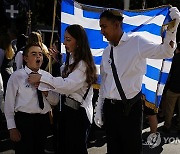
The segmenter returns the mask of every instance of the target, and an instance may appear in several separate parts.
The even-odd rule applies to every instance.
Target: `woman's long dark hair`
[[[82,60],[85,62],[86,66],[86,82],[87,82],[89,86],[95,83],[96,83],[97,79],[96,71],[96,67],[94,63],[91,51],[89,45],[87,36],[85,31],[83,27],[79,25],[74,24],[67,27],[66,30],[76,41],[77,45],[77,47],[74,52],[73,55],[74,62],[70,65],[68,64],[69,60],[69,54],[67,54],[67,56],[65,68],[63,72],[63,77],[67,77],[69,74],[70,73],[74,70],[78,63]]]

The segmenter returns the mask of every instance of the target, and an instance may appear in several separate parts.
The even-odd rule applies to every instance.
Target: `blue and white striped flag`
[[[69,25],[73,24],[77,24],[82,25],[85,29],[87,33],[91,49],[94,59],[96,65],[98,70],[98,75],[101,62],[101,58],[103,50],[108,44],[107,40],[104,38],[100,31],[99,22],[99,17],[101,12],[107,8],[90,6],[81,4],[76,2],[72,0],[62,0],[61,7],[61,52],[65,55],[66,51],[62,43],[64,40],[64,36],[65,28]],[[161,30],[161,26],[165,23],[169,22],[171,20],[169,16],[169,6],[160,7],[152,9],[135,11],[122,11],[124,17],[123,22],[123,30],[131,35],[140,35],[153,42],[158,43],[162,43]],[[171,59],[161,60],[157,60],[147,59],[147,70],[146,74],[143,79],[142,91],[146,98],[146,99],[151,105],[154,109],[159,107],[160,102],[163,91],[168,75],[171,65]],[[100,79],[99,77],[98,83],[100,83]]]

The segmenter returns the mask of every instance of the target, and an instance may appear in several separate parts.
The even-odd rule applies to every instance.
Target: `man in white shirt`
[[[10,139],[15,142],[15,152],[18,154],[31,154],[35,153],[42,154],[44,153],[44,148],[45,140],[47,136],[47,132],[49,125],[49,112],[51,108],[50,104],[55,105],[59,102],[59,97],[57,93],[49,91],[49,92],[44,91],[39,93],[42,95],[39,96],[37,90],[38,85],[32,85],[28,83],[28,78],[29,74],[34,73],[38,73],[44,76],[48,75],[49,73],[44,71],[40,69],[40,67],[43,61],[43,57],[42,50],[40,46],[35,44],[31,44],[26,46],[24,52],[24,59],[26,64],[25,68],[20,69],[12,74],[8,82],[7,87],[7,91],[5,99],[5,106],[4,111],[7,122],[7,126],[10,133]],[[40,98],[41,96],[41,102]]]
[[[102,113],[104,116],[105,126],[107,138],[107,154],[129,153],[138,154],[142,153],[141,127],[142,119],[142,111],[141,94],[142,78],[146,71],[146,58],[157,59],[169,58],[173,56],[173,52],[176,46],[175,43],[177,29],[180,19],[180,14],[177,8],[170,8],[170,15],[172,19],[176,19],[175,26],[171,29],[167,31],[166,36],[163,44],[157,44],[150,42],[139,36],[130,36],[122,31],[122,22],[123,18],[121,14],[117,11],[107,10],[102,13],[100,17],[100,22],[101,32],[106,38],[110,42],[108,47],[104,50],[102,58],[101,69],[101,74],[102,78],[99,97],[96,108],[95,122],[100,128],[103,124]],[[115,83],[114,76],[115,72],[117,72],[117,79],[119,79],[120,83],[122,87],[122,91],[117,88],[121,87],[116,85],[117,81]],[[116,71],[112,71],[113,60],[116,68]],[[124,95],[119,93],[120,90]],[[130,107],[127,106],[130,104]]]

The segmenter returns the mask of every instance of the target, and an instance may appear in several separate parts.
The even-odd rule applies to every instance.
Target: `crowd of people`
[[[28,37],[22,34],[17,38],[16,46],[12,45],[12,40],[7,32],[0,35],[0,106],[4,102],[4,112],[10,137],[14,144],[16,154],[44,154],[45,142],[52,121],[53,122],[54,142],[54,148],[56,153],[69,154],[77,153],[82,154],[88,154],[87,147],[88,136],[93,120],[98,127],[104,126],[106,134],[108,154],[127,153],[142,154],[142,117],[143,107],[141,89],[143,76],[146,71],[146,58],[159,59],[170,58],[174,56],[170,73],[168,89],[164,97],[165,99],[163,111],[165,118],[164,128],[168,131],[170,130],[172,117],[176,102],[178,102],[180,110],[179,100],[180,92],[178,79],[180,74],[179,64],[180,43],[176,43],[176,36],[177,30],[180,20],[180,14],[177,8],[173,7],[169,10],[171,18],[176,20],[173,28],[167,29],[165,38],[161,44],[155,44],[139,36],[130,36],[122,30],[123,16],[118,11],[106,10],[100,15],[100,26],[101,32],[109,42],[103,53],[100,70],[102,79],[99,91],[99,95],[94,111],[93,102],[93,86],[97,81],[97,70],[90,49],[86,32],[82,26],[75,24],[66,27],[64,37],[64,44],[66,51],[66,62],[62,63],[62,56],[57,45],[57,39],[49,50],[43,42],[41,34],[33,31]],[[146,109],[148,115],[151,122],[151,133],[156,133],[157,129],[157,119],[155,114],[152,110]],[[48,73],[49,65],[52,65],[52,74]],[[180,130],[180,119],[179,117],[178,129]],[[53,113],[53,118],[50,113]]]

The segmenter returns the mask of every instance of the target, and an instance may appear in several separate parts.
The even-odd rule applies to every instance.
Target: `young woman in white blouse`
[[[93,90],[91,86],[97,81],[96,69],[90,49],[87,36],[85,31],[82,26],[78,25],[71,25],[66,28],[64,38],[64,42],[65,48],[68,54],[64,68],[62,72],[62,77],[44,76],[39,75],[41,74],[34,74],[30,75],[28,81],[32,84],[36,84],[34,83],[40,82],[39,89],[45,84],[49,84],[49,89],[62,94],[65,94],[66,98],[64,100],[64,105],[62,109],[62,117],[60,135],[60,153],[65,154],[71,154],[75,153],[84,154],[88,154],[86,144],[88,132],[90,127],[90,123],[92,123],[93,112],[92,101]]]

